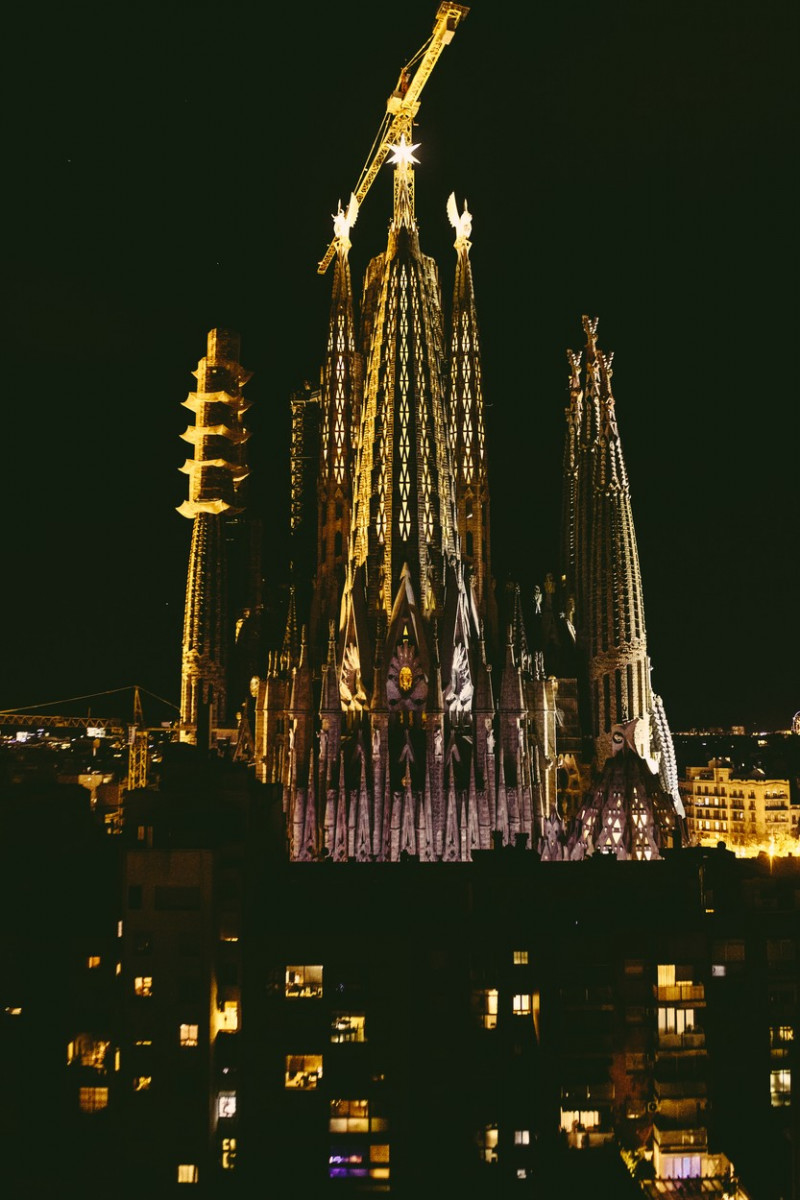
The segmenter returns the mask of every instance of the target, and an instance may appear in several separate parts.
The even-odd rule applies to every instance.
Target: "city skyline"
[[[713,14],[625,5],[601,17],[587,6],[550,14],[499,14],[478,0],[430,79],[418,117],[418,205],[423,249],[439,260],[447,298],[455,255],[444,206],[451,191],[473,211],[473,267],[482,340],[498,590],[510,575],[529,588],[556,567],[568,347],[580,347],[582,313],[599,318],[599,344],[615,353],[615,391],[641,559],[654,688],[664,696],[674,730],[711,723],[787,728],[797,706],[797,563],[790,535],[794,416],[782,330],[793,329],[792,243],[789,239],[790,13],[786,5]],[[231,29],[214,28],[229,56],[207,42],[208,22],[173,10],[122,31],[103,24],[90,6],[61,27],[56,9],[33,50],[31,29],[22,33],[11,142],[21,181],[7,255],[6,329],[11,383],[9,497],[24,499],[7,539],[10,570],[3,617],[6,709],[135,683],[177,702],[188,529],[174,510],[183,498],[184,400],[210,328],[230,326],[242,335],[242,364],[251,370],[253,490],[275,530],[264,565],[269,586],[285,577],[288,557],[288,395],[321,364],[331,280],[315,273],[331,234],[330,214],[353,186],[401,67],[429,36],[436,4],[405,5],[403,17],[357,5],[345,29],[324,5],[276,20],[268,70],[254,37],[258,11],[248,3],[229,9]],[[389,180],[378,178],[352,233],[354,280],[381,246],[391,206]],[[526,530],[522,561],[500,529]],[[126,59],[112,51],[119,32],[125,33]]]

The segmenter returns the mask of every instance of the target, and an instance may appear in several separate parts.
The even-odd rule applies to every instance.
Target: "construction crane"
[[[445,46],[450,43],[460,22],[465,19],[469,11],[467,6],[445,2],[439,5],[432,35],[411,60],[402,68],[396,88],[387,101],[387,110],[373,144],[373,148],[352,194],[359,207],[375,179],[389,152],[404,137],[407,144],[411,143],[413,122],[420,105],[419,97]],[[325,274],[335,254],[338,239],[334,237],[318,267],[318,274]],[[416,72],[411,74],[416,64]]]

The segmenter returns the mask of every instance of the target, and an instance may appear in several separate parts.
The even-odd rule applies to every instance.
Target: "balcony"
[[[700,1152],[707,1152],[707,1132],[705,1128],[689,1129],[668,1129],[662,1128],[661,1120],[657,1115],[654,1130],[654,1136],[661,1152],[671,1152],[680,1151],[686,1148],[692,1148]]]
[[[692,1003],[695,1007],[704,1005],[704,985],[686,982],[673,985],[663,986],[654,985],[654,996],[659,1003]]]
[[[658,1046],[660,1050],[694,1051],[705,1050],[705,1035],[703,1030],[697,1030],[692,1032],[676,1033],[658,1033]]]

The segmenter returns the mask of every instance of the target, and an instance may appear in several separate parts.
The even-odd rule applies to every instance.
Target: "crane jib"
[[[411,125],[419,106],[418,98],[434,67],[445,45],[449,45],[460,22],[470,12],[467,6],[444,2],[440,4],[433,32],[422,54],[421,60],[412,79],[407,83],[407,67],[402,70],[398,87],[389,98],[386,109],[394,116],[387,132],[381,139],[377,149],[365,167],[354,194],[359,204],[362,202],[385,160],[390,149],[404,132],[410,142]],[[318,267],[318,274],[324,274],[335,256],[337,241],[334,237]]]

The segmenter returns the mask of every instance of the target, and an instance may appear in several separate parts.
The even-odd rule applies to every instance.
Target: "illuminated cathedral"
[[[496,594],[491,551],[491,517],[479,328],[470,258],[473,215],[451,195],[445,207],[455,235],[452,299],[446,311],[437,263],[422,248],[416,220],[412,88],[404,71],[387,109],[397,115],[384,147],[394,172],[393,207],[386,246],[367,265],[358,303],[349,266],[350,235],[359,211],[357,195],[334,217],[332,298],[320,385],[293,399],[292,526],[299,544],[315,508],[316,528],[306,588],[291,586],[282,644],[264,650],[246,694],[226,683],[253,610],[244,607],[235,628],[222,594],[228,527],[242,517],[237,488],[244,477],[243,373],[235,337],[213,331],[189,404],[198,421],[184,436],[195,445],[195,459],[186,465],[193,493],[181,511],[194,522],[184,632],[182,736],[191,742],[235,725],[237,753],[251,762],[257,780],[281,790],[289,856],[294,860],[466,862],[476,852],[515,844],[549,860],[574,860],[599,852],[646,860],[681,842],[684,822],[671,737],[660,698],[652,692],[638,553],[612,387],[612,356],[599,348],[596,319],[583,318],[584,350],[569,353],[563,483],[562,560],[525,605],[517,586]]]

